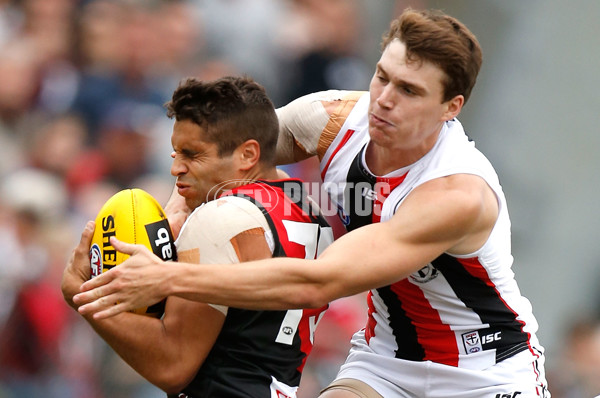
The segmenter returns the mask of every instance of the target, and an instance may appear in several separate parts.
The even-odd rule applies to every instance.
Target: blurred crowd
[[[553,364],[549,369],[549,381],[555,382],[550,387],[553,398],[600,398],[600,314],[575,314],[564,331],[563,342]]]
[[[63,302],[59,287],[63,268],[87,220],[94,218],[102,203],[121,188],[143,187],[164,204],[174,184],[169,174],[171,121],[166,117],[163,106],[181,79],[191,75],[205,80],[232,74],[248,74],[264,85],[277,107],[306,92],[331,88],[367,89],[371,68],[362,57],[362,27],[360,21],[362,2],[346,0],[235,0],[209,1],[107,0],[0,0],[0,398],[41,397],[125,398],[165,396],[140,378],[103,343],[83,320]],[[309,362],[304,392],[308,397],[330,378],[346,353],[351,332],[364,323],[362,303],[350,299],[335,305],[323,324],[323,345]],[[286,169],[290,174],[310,179],[315,176],[298,166]]]

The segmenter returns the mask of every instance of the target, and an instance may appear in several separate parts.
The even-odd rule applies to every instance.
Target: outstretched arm
[[[331,300],[394,283],[417,271],[444,252],[466,254],[475,251],[486,241],[497,217],[498,207],[495,195],[481,178],[471,175],[455,175],[431,181],[413,190],[390,221],[365,226],[346,234],[336,241],[316,260],[280,258],[249,262],[243,266],[231,265],[226,266],[175,264],[167,273],[160,260],[141,247],[114,242],[117,249],[132,256],[124,263],[81,286],[84,292],[75,297],[76,302],[83,305],[79,311],[100,318],[111,316],[137,306],[151,304],[169,295],[176,295],[188,299],[252,309],[277,309],[317,307]]]

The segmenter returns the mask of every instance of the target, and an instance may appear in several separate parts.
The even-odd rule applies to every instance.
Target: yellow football
[[[118,252],[110,243],[110,237],[114,236],[121,241],[134,244],[142,244],[165,261],[176,261],[176,251],[173,236],[166,216],[160,204],[148,193],[141,189],[136,188],[122,190],[114,195],[103,205],[96,218],[96,224],[90,249],[90,262],[92,278],[120,264],[127,259],[128,255]],[[164,308],[164,301],[150,307],[137,309],[131,312],[157,317],[163,316]]]

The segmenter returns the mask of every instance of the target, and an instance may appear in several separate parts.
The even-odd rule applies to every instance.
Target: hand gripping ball
[[[90,262],[92,278],[120,264],[127,259],[128,255],[116,251],[110,243],[110,237],[114,236],[121,241],[134,244],[141,244],[145,246],[164,261],[175,261],[177,256],[172,233],[167,218],[160,204],[149,194],[143,190],[135,188],[122,190],[114,195],[103,205],[96,218],[96,224],[90,249]],[[164,311],[164,300],[150,307],[137,309],[131,312],[157,317],[161,317]]]

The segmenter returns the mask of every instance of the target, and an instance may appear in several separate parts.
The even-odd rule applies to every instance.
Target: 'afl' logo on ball
[[[438,276],[439,272],[432,264],[428,264],[428,265],[424,267],[415,273],[411,274],[410,277],[412,280],[418,283],[425,283],[430,281],[434,279]]]
[[[102,257],[100,248],[97,244],[93,244],[90,249],[90,258],[91,276],[92,278],[101,274],[103,266],[102,263]]]

